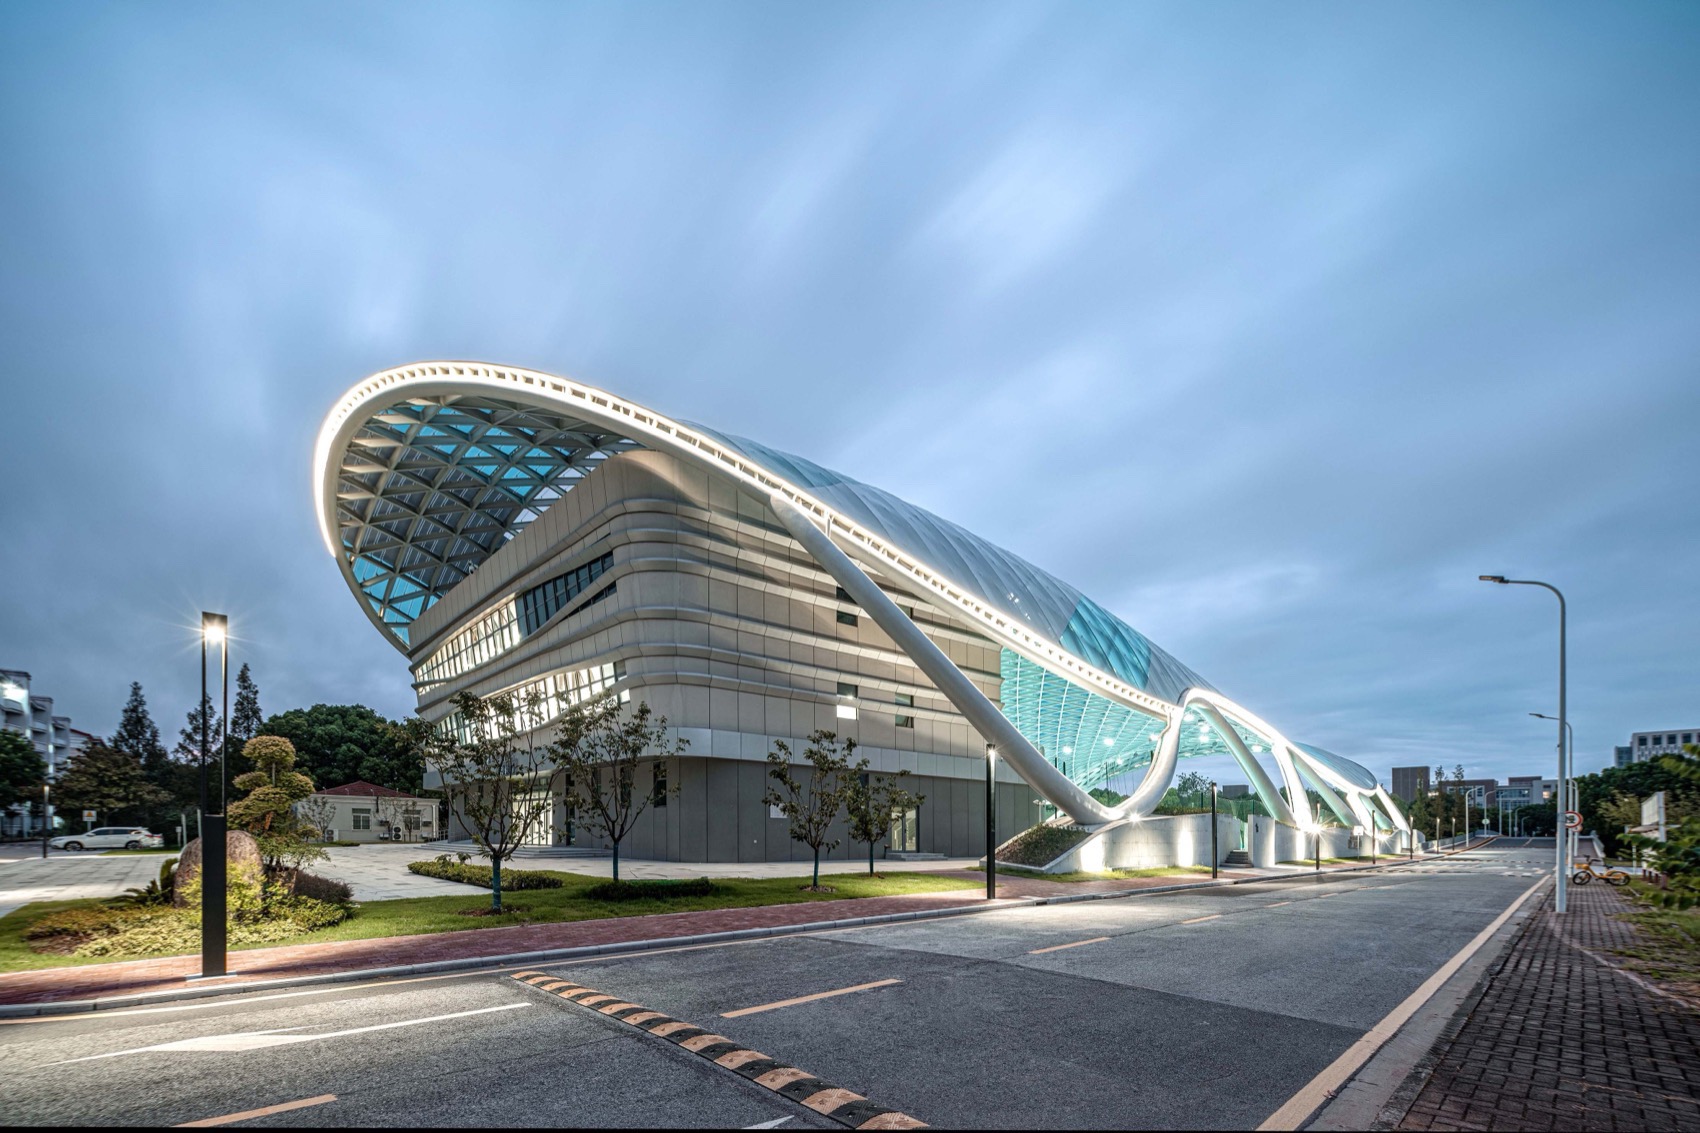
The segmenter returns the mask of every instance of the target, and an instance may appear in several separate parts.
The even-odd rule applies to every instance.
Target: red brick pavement
[[[1640,930],[1615,915],[1629,907],[1625,897],[1601,884],[1572,888],[1570,910],[1562,920],[1552,914],[1550,893],[1490,976],[1462,1027],[1434,1053],[1434,1069],[1398,1128],[1428,1130],[1700,1130],[1700,1014],[1620,970],[1612,952],[1632,947]]]
[[[657,940],[760,927],[778,927],[914,911],[946,909],[985,903],[970,890],[919,895],[850,899],[482,929],[234,951],[229,954],[230,985],[268,980],[642,940]],[[197,955],[0,974],[0,1004],[38,1003],[154,992],[184,987],[184,979],[200,970]]]

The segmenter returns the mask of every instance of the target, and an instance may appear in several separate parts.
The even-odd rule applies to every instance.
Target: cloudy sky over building
[[[1071,581],[1286,732],[1370,765],[1462,762],[1475,775],[1548,770],[1553,735],[1527,712],[1556,710],[1556,607],[1548,594],[1477,583],[1485,572],[1553,580],[1571,598],[1571,700],[1582,770],[1598,768],[1631,730],[1700,725],[1696,428],[1700,428],[1699,10],[1690,4],[1136,5],[161,6],[13,4],[0,13],[0,349],[3,353],[0,666],[27,669],[79,727],[108,732],[134,679],[173,736],[195,693],[197,611],[225,610],[269,708],[359,700],[398,717],[414,704],[403,660],[360,614],[315,531],[308,465],[321,416],[344,389],[371,371],[419,358],[480,358],[565,373],[681,416],[799,453],[929,507]]]

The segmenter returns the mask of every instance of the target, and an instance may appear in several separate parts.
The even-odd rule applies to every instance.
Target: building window
[[[611,551],[575,569],[531,588],[518,596],[522,632],[526,635],[534,633],[594,582],[602,574],[612,567]]]
[[[902,728],[914,728],[914,716],[906,714],[897,714],[895,720],[895,726]],[[912,694],[898,693],[895,697],[895,703],[901,707],[914,707],[914,698]]]
[[[1682,736],[1682,741],[1684,744],[1693,743],[1693,738],[1692,733],[1684,733]]]
[[[1648,746],[1648,736],[1639,736],[1637,739],[1637,746],[1643,747]]]
[[[372,825],[372,811],[368,809],[356,808],[352,810],[352,827],[356,830],[370,830]]]
[[[857,685],[845,682],[837,682],[836,691],[838,696],[854,699],[859,695],[859,689]]]
[[[1666,745],[1674,745],[1677,741],[1677,737],[1673,734],[1666,737]]]
[[[848,603],[855,603],[852,597],[841,585],[834,588],[837,600]]]
[[[853,720],[857,719],[857,709],[855,705],[846,703],[840,703],[836,705],[836,718],[843,720]]]
[[[914,717],[906,715],[897,715],[895,718],[895,726],[899,728],[906,728],[913,729],[915,725]]]
[[[859,619],[857,615],[847,611],[840,610],[836,612],[836,619],[839,624],[850,626],[855,626],[859,624]]]

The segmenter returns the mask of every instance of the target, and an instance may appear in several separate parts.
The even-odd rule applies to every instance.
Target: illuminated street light
[[[227,941],[227,851],[223,757],[225,720],[228,716],[228,619],[226,615],[203,612],[201,626],[201,727],[199,793],[202,862],[201,979],[226,975]],[[224,707],[221,722],[218,804],[214,812],[208,785],[208,755],[211,743],[207,688],[207,649],[209,644],[219,646]]]
[[[1565,599],[1561,591],[1550,584],[1536,580],[1515,580],[1496,575],[1481,575],[1478,580],[1505,585],[1528,585],[1541,587],[1553,593],[1559,602],[1559,653],[1558,738],[1558,778],[1561,796],[1568,779],[1567,728],[1566,630],[1567,612]],[[1560,820],[1559,829],[1555,831],[1556,868],[1554,911],[1563,915],[1567,910],[1567,873],[1566,844],[1562,824],[1562,804],[1555,807],[1555,817]]]

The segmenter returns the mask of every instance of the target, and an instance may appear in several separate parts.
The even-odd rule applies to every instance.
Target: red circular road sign
[[[1579,829],[1582,823],[1582,817],[1579,812],[1571,811],[1565,811],[1565,825],[1567,829]]]

